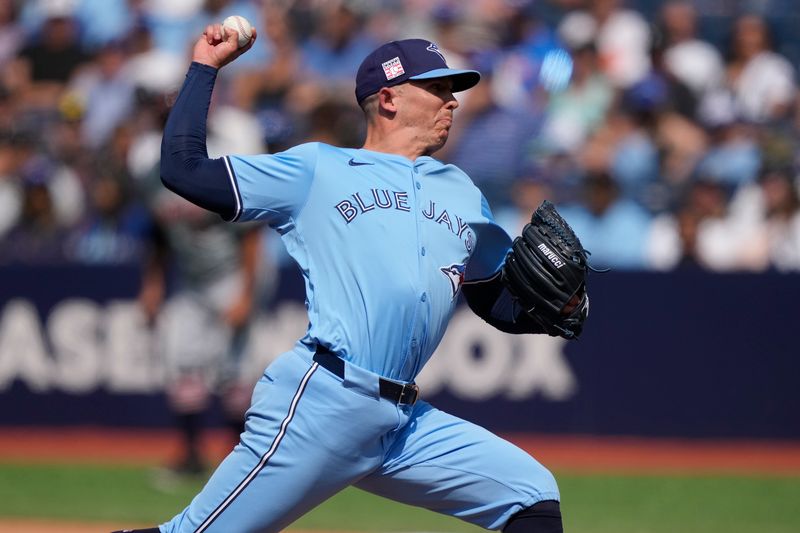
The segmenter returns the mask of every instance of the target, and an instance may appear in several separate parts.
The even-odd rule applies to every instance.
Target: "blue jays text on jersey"
[[[386,189],[380,190],[372,188],[370,192],[370,199],[364,200],[361,192],[354,193],[347,199],[338,202],[335,206],[344,219],[346,223],[352,222],[358,215],[366,213],[375,209],[395,209],[410,212],[411,208],[408,202],[408,191],[390,191]],[[469,226],[459,215],[454,215],[454,222],[446,209],[438,211],[435,201],[431,200],[427,210],[423,209],[421,213],[426,219],[433,220],[437,223],[445,225],[460,238],[464,238],[468,252],[471,252],[474,241],[473,233],[468,230]]]
[[[259,156],[229,156],[228,167],[240,201],[237,220],[263,219],[279,230],[290,254],[300,267],[305,277],[310,323],[305,343],[320,343],[355,364],[384,376],[412,381],[438,345],[456,302],[452,278],[445,272],[453,265],[465,265],[463,275],[458,280],[490,276],[500,268],[511,239],[495,224],[483,196],[462,171],[426,156],[413,161],[404,157],[358,149],[343,149],[319,143],[308,143],[279,154]],[[351,160],[366,164],[350,168]]]

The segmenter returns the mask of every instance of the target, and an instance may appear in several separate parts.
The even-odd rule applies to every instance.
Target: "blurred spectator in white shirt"
[[[760,241],[755,241],[764,251],[768,265],[781,272],[800,271],[800,195],[796,173],[790,164],[770,163],[762,170],[756,183],[739,191],[731,204],[731,211],[739,217],[742,225],[747,225],[760,229]]]
[[[685,0],[673,0],[665,3],[661,10],[661,21],[665,48],[663,58],[663,64],[666,70],[691,89],[698,98],[710,90],[715,90],[723,85],[725,78],[724,62],[720,53],[714,46],[696,36],[697,22],[697,14],[692,2]]]
[[[708,270],[707,266],[702,259],[698,244],[699,225],[702,220],[701,214],[690,206],[681,206],[675,213],[669,212],[661,214],[654,218],[647,241],[646,250],[648,268],[661,271],[693,269]]]
[[[624,88],[629,87],[644,78],[651,68],[649,53],[652,38],[650,28],[647,22],[639,12],[622,8],[620,0],[595,0],[590,2],[588,11],[573,11],[564,17],[559,26],[559,34],[570,47],[581,46],[593,41],[596,43],[603,70],[617,87]]]
[[[134,27],[129,34],[127,42],[130,49],[130,56],[126,64],[126,74],[135,86],[142,89],[150,94],[168,94],[179,90],[184,80],[187,61],[184,57],[155,46],[152,32],[146,25],[141,24]]]
[[[787,59],[773,51],[770,33],[764,19],[755,15],[744,15],[736,20],[731,52],[732,58],[728,64],[727,73],[728,84],[734,95],[738,110],[745,119],[761,122],[783,117],[793,102],[796,95],[796,89],[794,69]]]
[[[742,202],[730,202],[730,192],[718,181],[700,178],[690,184],[676,214],[665,213],[657,217],[652,226],[647,241],[647,255],[649,267],[659,270],[670,270],[691,265],[713,271],[760,271],[767,267],[767,252],[760,225],[747,214]]]

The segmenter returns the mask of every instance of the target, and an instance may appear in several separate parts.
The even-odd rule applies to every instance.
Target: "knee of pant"
[[[554,500],[545,500],[537,503],[516,513],[507,523],[503,530],[504,533],[563,533],[562,519],[561,515],[559,502]]]
[[[555,476],[546,468],[542,467],[543,471],[536,482],[536,486],[540,493],[544,495],[544,497],[552,499],[558,499],[559,489]]]

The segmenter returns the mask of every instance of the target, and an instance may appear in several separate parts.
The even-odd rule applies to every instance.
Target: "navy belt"
[[[411,405],[415,404],[419,396],[419,387],[413,383],[401,383],[379,377],[379,392],[380,396],[399,405]],[[323,346],[318,345],[317,350],[312,359],[321,366],[342,379],[345,377],[345,361]]]

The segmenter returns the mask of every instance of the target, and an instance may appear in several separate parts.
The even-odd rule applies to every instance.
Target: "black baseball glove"
[[[534,213],[530,223],[525,225],[520,236],[515,239],[506,259],[502,272],[502,280],[514,298],[534,321],[541,325],[547,335],[573,339],[580,335],[589,310],[589,302],[586,290],[586,277],[590,267],[587,260],[588,253],[583,247],[572,229],[556,210],[553,204],[545,200]]]

